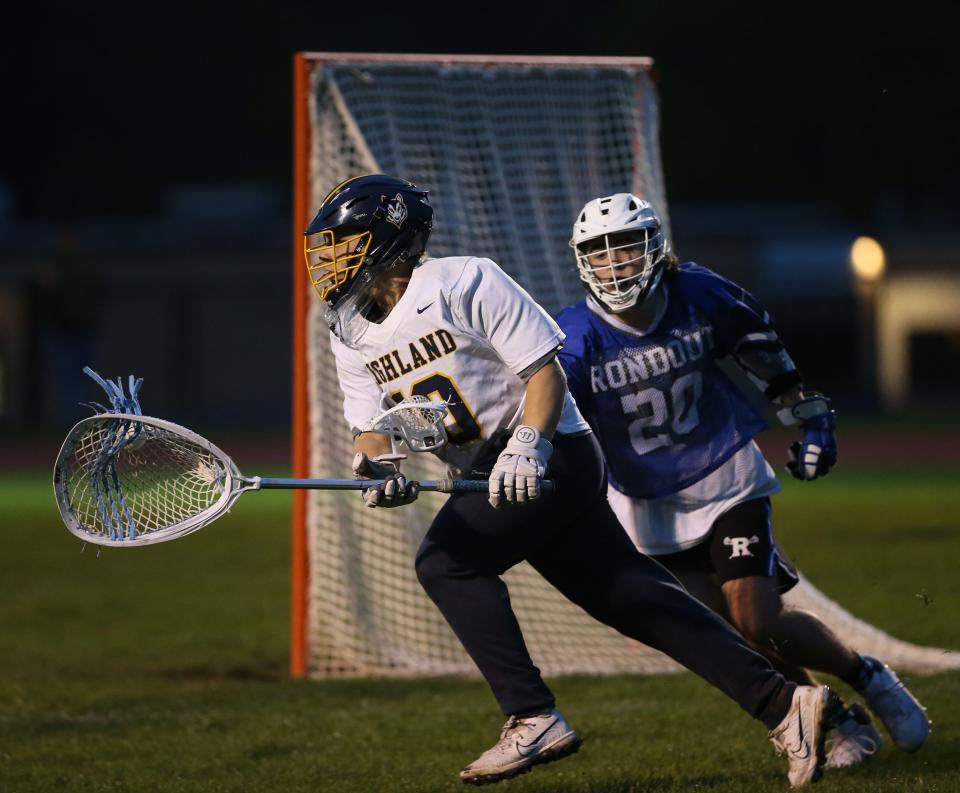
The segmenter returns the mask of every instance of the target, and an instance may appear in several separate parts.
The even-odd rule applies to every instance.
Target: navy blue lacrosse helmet
[[[427,197],[427,191],[406,180],[382,174],[370,174],[349,179],[336,186],[323,201],[316,216],[305,230],[304,252],[311,282],[320,298],[334,308],[359,285],[368,283],[377,275],[398,263],[418,259],[424,252],[432,227],[433,210]]]

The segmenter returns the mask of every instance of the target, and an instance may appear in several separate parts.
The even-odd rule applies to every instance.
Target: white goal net
[[[390,56],[328,54],[296,57],[297,186],[295,240],[331,187],[352,176],[376,171],[406,178],[429,190],[436,215],[428,252],[435,257],[468,253],[492,257],[551,312],[582,297],[568,240],[573,216],[589,198],[628,190],[648,198],[668,219],[658,146],[658,102],[648,59],[514,58],[471,56]],[[443,496],[425,493],[414,505],[393,511],[364,508],[359,497],[316,490],[295,509],[293,672],[318,676],[364,676],[475,675],[476,670],[440,614],[420,588],[413,569],[413,556]],[[596,622],[557,593],[525,563],[505,575],[533,660],[546,675],[577,673],[662,673],[679,668],[670,660]],[[342,400],[319,301],[312,297],[302,262],[294,261],[296,386],[303,391],[294,430],[306,442],[295,465],[297,475],[331,478],[348,477],[353,441],[341,415]],[[791,600],[817,610],[848,642],[903,669],[930,670],[960,665],[956,656],[903,643],[856,619],[804,581]],[[442,469],[423,454],[406,466],[412,478],[440,478]]]

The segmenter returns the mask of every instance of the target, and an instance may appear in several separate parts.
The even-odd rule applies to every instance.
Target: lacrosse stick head
[[[417,453],[434,451],[443,447],[448,440],[444,422],[449,408],[445,402],[435,402],[424,396],[414,395],[388,408],[370,420],[364,430],[383,433],[402,440],[411,451]]]
[[[167,541],[196,531],[222,515],[243,491],[258,484],[241,476],[232,460],[209,441],[174,423],[130,413],[106,413],[86,418],[74,426],[63,443],[55,465],[54,490],[61,516],[68,530],[85,541],[104,546],[129,547]]]

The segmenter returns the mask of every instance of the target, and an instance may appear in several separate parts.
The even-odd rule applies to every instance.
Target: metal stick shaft
[[[384,480],[364,479],[359,480],[349,479],[312,479],[290,478],[259,478],[260,489],[311,489],[334,490],[360,490],[384,484]],[[448,493],[461,492],[488,492],[488,484],[486,480],[468,480],[443,479],[419,481],[420,490]],[[554,484],[552,480],[544,480],[542,484],[542,490],[545,494],[553,492]]]

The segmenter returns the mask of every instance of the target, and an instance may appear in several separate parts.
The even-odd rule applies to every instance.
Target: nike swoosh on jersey
[[[428,309],[433,305],[435,301],[434,301],[422,307],[417,307],[417,314],[421,314]]]
[[[521,757],[526,757],[530,755],[544,734],[556,724],[557,720],[555,717],[542,731],[526,744],[522,743],[518,740],[516,743],[516,748]]]

